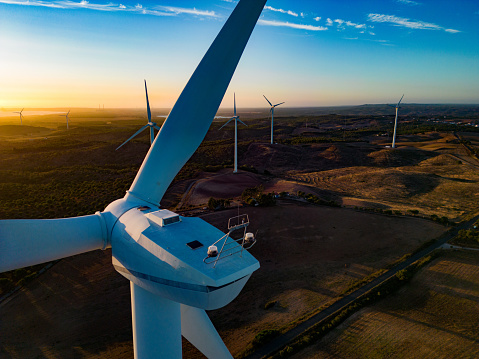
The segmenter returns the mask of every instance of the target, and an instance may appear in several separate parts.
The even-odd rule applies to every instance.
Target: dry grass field
[[[228,306],[209,314],[233,355],[238,355],[260,330],[274,328],[279,329],[334,298],[354,282],[417,248],[421,243],[442,233],[445,227],[429,221],[362,213],[351,210],[308,205],[286,204],[277,207],[245,209],[252,221],[250,230],[258,233],[258,243],[251,252],[261,262],[261,267],[252,277],[240,295]],[[111,265],[111,251],[98,251],[62,260],[36,280],[28,284],[10,301],[0,305],[0,358],[53,358],[64,357],[87,358],[132,358],[130,298],[128,281],[115,272]],[[236,215],[237,209],[206,214],[204,219],[225,231],[228,218]],[[185,358],[201,358],[194,348],[185,344]],[[264,305],[270,301],[278,301],[272,308],[265,310]]]
[[[479,265],[479,252],[459,252],[448,251],[419,272],[410,283],[393,295],[371,307],[359,311],[325,337],[318,343],[293,356],[294,359],[331,358],[369,359],[377,358],[479,358]]]
[[[232,153],[232,132],[218,131],[219,123],[214,123],[204,142],[175,180],[162,201],[162,207],[186,209],[203,207],[210,197],[238,199],[245,188],[262,184],[266,191],[312,193],[327,201],[333,200],[347,208],[335,208],[283,200],[273,207],[246,207],[239,210],[250,215],[252,232],[258,231],[258,242],[251,253],[260,260],[261,267],[252,277],[238,298],[226,307],[209,314],[234,356],[240,354],[260,330],[285,328],[292,322],[334,299],[354,282],[394,261],[444,232],[447,228],[428,220],[413,217],[381,215],[355,211],[354,206],[405,211],[418,210],[420,216],[434,214],[456,220],[479,210],[479,168],[453,134],[444,132],[400,136],[397,150],[385,149],[386,140],[369,134],[362,141],[297,144],[266,144],[269,133],[268,121],[262,119],[241,130],[239,150],[239,164],[252,171],[231,175]],[[145,110],[78,110],[71,113],[70,131],[66,131],[63,117],[53,114],[24,119],[25,126],[18,126],[14,117],[0,120],[0,218],[52,218],[92,213],[125,193],[148,149],[147,133],[118,151],[114,149],[146,122]],[[129,283],[112,269],[110,251],[98,251],[61,260],[45,273],[27,284],[15,295],[0,305],[0,358],[133,358]],[[411,317],[410,325],[428,322],[421,308],[438,295],[428,289],[425,300],[419,284],[410,305],[392,318]],[[238,214],[235,208],[201,215],[203,219],[225,231],[228,218]],[[304,121],[293,117],[287,120],[278,119],[278,139],[289,139]],[[451,278],[450,288],[477,282],[449,275],[429,277],[431,289],[444,278]],[[455,348],[455,329],[439,330],[444,341]],[[185,342],[185,358],[201,358],[201,354]],[[477,133],[460,134],[476,146],[479,141]],[[327,127],[337,127],[335,114],[324,119]],[[331,355],[312,348],[308,355]],[[401,303],[400,297],[406,290],[395,294],[394,301]],[[275,302],[269,309],[264,309],[267,302]],[[360,124],[365,127],[369,122],[361,118]],[[450,316],[464,317],[451,310]],[[473,271],[473,259],[467,264]],[[394,336],[386,328],[384,335]],[[478,297],[473,290],[467,295]],[[450,263],[463,263],[457,258]]]

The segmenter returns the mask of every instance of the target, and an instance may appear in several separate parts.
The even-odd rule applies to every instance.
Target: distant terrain
[[[260,260],[261,267],[252,277],[239,297],[226,307],[209,314],[234,356],[241,356],[257,334],[266,329],[285,330],[339,296],[363,278],[384,268],[446,231],[450,226],[479,212],[479,117],[479,105],[405,105],[400,113],[397,149],[390,149],[394,109],[383,105],[301,109],[279,108],[275,115],[275,144],[269,144],[270,124],[267,109],[240,110],[239,114],[248,126],[239,128],[239,174],[233,174],[233,126],[219,130],[226,119],[216,118],[201,146],[176,177],[162,201],[162,206],[189,216],[199,216],[224,231],[229,218],[241,211],[250,214],[252,232],[257,232],[258,242],[251,252]],[[0,117],[0,219],[53,218],[91,214],[123,195],[130,185],[149,147],[147,131],[116,152],[120,144],[146,123],[146,110],[71,109],[69,131],[59,113],[25,116],[22,127],[16,115]],[[9,272],[0,276],[0,297],[16,287],[22,288],[0,304],[0,357],[11,358],[132,358],[131,317],[128,281],[116,273],[111,265],[111,255],[109,250],[89,253],[61,260],[38,277],[41,266]],[[460,291],[463,309],[475,319],[472,298],[479,297],[479,287],[471,282],[471,273],[475,273],[474,254],[450,254],[441,255],[386,303],[381,302],[354,315],[349,321],[297,356],[306,358],[334,356],[350,357],[351,350],[361,347],[357,358],[378,357],[397,349],[399,354],[412,341],[418,351],[436,356],[412,338],[400,337],[397,341],[385,340],[382,348],[373,346],[380,338],[392,338],[408,330],[419,333],[427,329],[426,337],[441,335],[445,357],[470,353],[468,344],[479,340],[479,333],[471,328],[471,321],[453,310],[432,324],[433,306],[449,305],[454,291]],[[252,187],[277,199],[274,206],[256,206],[243,192]],[[231,208],[214,210],[207,208],[211,198],[229,200]],[[185,358],[198,358],[202,355],[185,342]],[[153,117],[167,115],[167,109],[153,111]],[[417,304],[397,309],[404,300]],[[428,318],[421,315],[420,307],[432,312]],[[217,116],[231,117],[231,111],[223,110]],[[370,332],[367,336],[357,335],[358,328]],[[392,322],[387,329],[376,323]],[[429,286],[423,293],[421,280]],[[440,270],[445,276],[430,275]],[[165,118],[157,117],[159,126]],[[65,109],[48,109],[62,113]]]

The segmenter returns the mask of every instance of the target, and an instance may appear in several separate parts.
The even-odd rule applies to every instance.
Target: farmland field
[[[477,304],[479,299],[479,252],[448,251],[420,271],[410,283],[386,299],[355,314],[316,344],[293,356],[294,359],[331,358],[403,358],[407,357],[422,358],[479,358],[479,308]]]

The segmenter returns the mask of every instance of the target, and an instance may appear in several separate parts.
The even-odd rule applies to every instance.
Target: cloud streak
[[[287,22],[275,21],[260,19],[258,22],[259,25],[269,26],[282,27],[286,27],[296,29],[314,31],[323,31],[328,30],[328,28],[321,26],[316,26],[303,24],[299,24]]]
[[[420,5],[420,3],[412,0],[395,0],[399,3],[406,4],[406,5],[415,6]]]
[[[272,6],[265,6],[264,9],[282,13],[287,14],[298,18],[299,14],[290,10],[286,10],[270,7]]]
[[[452,29],[448,29],[436,24],[422,21],[412,21],[407,18],[403,18],[392,15],[374,14],[368,14],[368,21],[378,23],[387,23],[391,24],[395,26],[403,27],[411,29],[428,30],[442,30],[446,32],[453,33],[458,33],[462,31]]]
[[[54,8],[63,9],[85,9],[97,11],[106,11],[110,12],[119,11],[130,12],[140,14],[159,16],[174,16],[184,14],[207,17],[219,17],[214,11],[202,10],[194,8],[184,8],[168,6],[157,6],[152,9],[147,8],[138,3],[136,6],[126,6],[120,3],[118,4],[110,3],[104,4],[94,3],[84,0],[80,1],[64,0],[51,1],[35,0],[26,1],[20,0],[0,0],[0,3],[14,5],[33,6]]]

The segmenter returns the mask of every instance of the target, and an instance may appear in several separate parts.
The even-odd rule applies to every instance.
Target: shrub
[[[273,307],[277,304],[277,301],[270,301],[268,302],[264,305],[264,309],[267,310]]]
[[[262,331],[255,336],[252,342],[252,344],[254,348],[258,348],[265,344],[269,342],[280,334],[280,331],[276,329],[268,329]]]

